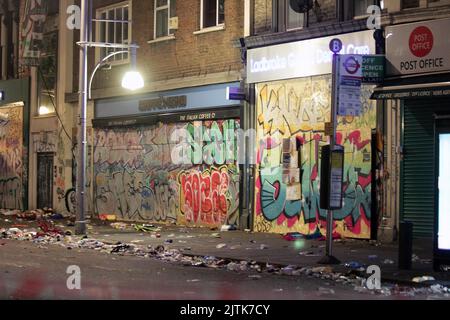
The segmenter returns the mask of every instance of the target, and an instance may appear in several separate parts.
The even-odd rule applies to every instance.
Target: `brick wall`
[[[241,70],[240,49],[233,47],[233,42],[243,37],[244,17],[244,2],[240,0],[225,0],[225,30],[217,31],[195,35],[194,32],[199,30],[200,18],[200,0],[178,0],[176,10],[179,21],[179,27],[175,34],[176,39],[153,43],[147,42],[153,40],[154,28],[154,0],[133,0],[132,5],[132,40],[140,46],[137,52],[138,69],[143,75],[146,82],[166,80],[194,76],[201,76],[213,73],[235,71]],[[114,66],[111,70],[101,70],[96,76],[92,89],[116,87],[120,86],[121,76],[128,67],[127,65]],[[74,56],[74,92],[78,89],[78,50],[76,46]],[[94,10],[121,1],[105,0],[95,0]],[[90,49],[90,69],[92,70],[95,60],[94,49]],[[79,39],[79,31],[75,36]]]

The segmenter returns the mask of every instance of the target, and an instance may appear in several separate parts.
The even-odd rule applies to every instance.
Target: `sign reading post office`
[[[448,34],[450,27],[450,19],[435,20],[397,26],[387,27],[386,32],[387,72],[389,76],[429,73],[450,70],[450,38]]]

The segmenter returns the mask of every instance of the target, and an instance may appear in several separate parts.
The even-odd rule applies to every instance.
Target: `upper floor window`
[[[289,2],[290,1],[287,1],[286,8],[286,30],[291,30],[300,29],[304,27],[305,19],[305,13],[299,13],[295,11],[294,11]]]
[[[382,10],[384,7],[384,0],[338,0],[339,7],[338,10],[339,21],[351,20],[357,17],[367,16],[370,15],[372,11],[368,12],[369,7],[373,5],[379,6]]]
[[[131,19],[131,9],[130,2],[126,1],[110,6],[104,8],[98,9],[96,15],[98,20],[96,37],[98,42],[114,44],[123,44],[128,45],[131,41],[131,28],[129,22]],[[124,51],[122,48],[99,48],[97,51],[97,60],[102,59],[113,52]],[[122,53],[114,56],[109,59],[110,62],[123,63],[128,62],[129,57],[129,53]]]
[[[402,0],[401,3],[401,7],[402,9],[417,8],[420,6],[420,0]]]
[[[368,11],[369,6],[373,5],[377,5],[379,4],[377,0],[355,0],[354,2],[353,15],[357,17],[360,16],[364,16],[370,14],[366,11]]]
[[[450,5],[450,0],[428,0],[428,6],[431,7],[443,5]]]
[[[225,20],[225,13],[224,0],[201,0],[201,29],[219,26],[223,25]]]
[[[165,37],[169,36],[174,34],[174,29],[176,29],[176,26],[172,25],[171,21],[176,15],[176,0],[155,0],[154,23],[154,39]]]

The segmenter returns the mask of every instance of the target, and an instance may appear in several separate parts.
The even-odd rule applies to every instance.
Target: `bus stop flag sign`
[[[361,89],[363,74],[362,70],[363,62],[363,57],[360,55],[339,55],[339,66],[338,70],[339,74],[338,79],[338,116],[359,116],[361,113],[362,104],[361,103]]]

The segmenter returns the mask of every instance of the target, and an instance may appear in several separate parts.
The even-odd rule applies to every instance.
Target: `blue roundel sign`
[[[340,52],[342,50],[343,46],[342,41],[339,39],[335,38],[331,40],[330,43],[329,47],[332,52],[336,54]]]

